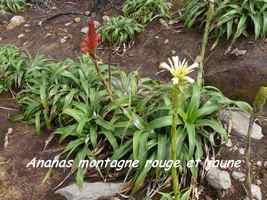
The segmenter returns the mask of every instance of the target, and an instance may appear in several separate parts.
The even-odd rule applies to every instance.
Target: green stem
[[[96,59],[93,59],[94,63],[95,63],[95,67],[98,75],[102,83],[106,89],[108,93],[111,100],[112,102],[113,100],[113,94],[111,89],[108,83],[104,78],[101,73],[98,62]]]
[[[199,86],[202,86],[204,82],[204,77],[203,79],[204,73],[204,62],[206,50],[208,43],[208,39],[210,30],[210,26],[213,18],[214,12],[214,4],[210,2],[209,5],[209,9],[207,13],[207,17],[206,22],[204,33],[202,45],[201,50],[200,59],[199,61],[200,65],[197,77],[197,82]]]
[[[255,119],[255,113],[253,112],[250,117],[248,131],[247,138],[248,142],[247,140],[246,156],[245,161],[246,159],[247,175],[246,181],[247,187],[247,191],[249,199],[252,200],[252,196],[251,185],[252,181],[251,180],[251,168],[250,164],[251,158],[251,137],[253,126]]]
[[[177,101],[178,103],[178,98],[179,94],[177,88],[174,88],[173,91],[172,98],[173,96],[173,114],[172,119],[171,138],[171,156],[173,161],[175,162],[177,158],[177,123],[178,117],[177,119],[178,106]],[[180,200],[180,193],[179,182],[179,178],[177,173],[177,169],[173,166],[172,165],[171,174],[172,174],[173,188],[175,195],[175,200]],[[177,86],[173,86],[175,87]]]

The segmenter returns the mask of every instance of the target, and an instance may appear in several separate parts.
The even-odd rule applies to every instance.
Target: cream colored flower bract
[[[160,64],[160,68],[168,70],[172,75],[173,76],[172,81],[175,85],[183,84],[186,82],[190,83],[194,83],[194,79],[190,78],[192,77],[187,76],[194,71],[194,69],[199,67],[199,64],[197,63],[191,64],[193,65],[188,66],[188,63],[185,59],[181,61],[178,56],[173,56],[170,60],[170,58],[168,59],[169,63],[169,64],[165,62]]]

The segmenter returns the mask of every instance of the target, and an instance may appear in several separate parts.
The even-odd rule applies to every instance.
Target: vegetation
[[[94,64],[89,57],[85,55],[80,58],[78,63],[68,59],[64,62],[56,63],[39,56],[31,60],[25,61],[28,65],[24,67],[21,83],[23,83],[22,89],[17,95],[18,102],[22,107],[22,113],[19,119],[35,124],[38,134],[42,128],[54,129],[56,134],[60,136],[60,141],[69,141],[63,153],[69,158],[75,158],[76,164],[83,159],[111,158],[112,160],[129,159],[135,159],[140,161],[140,166],[132,173],[133,192],[138,191],[144,184],[148,177],[161,177],[161,187],[167,184],[167,179],[170,175],[170,171],[159,168],[154,168],[150,165],[145,165],[147,160],[173,160],[171,150],[166,148],[172,139],[171,131],[173,126],[173,116],[175,116],[175,133],[177,140],[175,147],[177,151],[176,159],[184,161],[201,159],[205,157],[204,145],[214,146],[218,140],[225,140],[227,136],[226,132],[217,117],[217,112],[226,107],[237,106],[248,109],[248,105],[242,102],[233,101],[227,98],[216,88],[206,86],[200,87],[196,84],[188,84],[179,96],[179,106],[173,111],[173,84],[164,84],[148,78],[140,78],[137,72],[132,72],[128,74],[113,67],[111,79],[113,94],[113,101],[108,97],[108,93],[99,79]],[[177,173],[188,179],[190,174],[197,178],[197,169],[188,169],[184,167]],[[77,183],[82,184],[85,171],[76,165],[76,176]],[[108,66],[101,64],[100,68],[104,78],[108,77]],[[20,52],[13,47],[6,47],[4,52]],[[22,58],[17,55],[12,62],[17,62]],[[12,76],[14,80],[9,80],[15,84],[18,76]],[[12,64],[5,70],[13,69]],[[184,189],[187,185],[181,185]]]
[[[267,8],[265,0],[255,0],[231,1],[233,0],[225,1],[220,0],[214,2],[214,12],[212,25],[210,30],[219,40],[225,37],[234,41],[241,36],[248,36],[252,31],[256,39],[260,37],[265,37],[267,33]],[[206,14],[209,8],[209,2],[204,0],[187,0],[184,9],[183,13],[183,17],[186,26],[190,28],[194,25],[201,24],[199,25],[204,26]]]
[[[21,53],[18,49],[12,46],[6,46],[8,47],[0,48],[0,93],[4,91],[6,91],[10,90],[15,87],[16,88],[20,88],[23,82],[25,73],[25,67],[27,64],[26,56]]]
[[[10,11],[15,13],[24,9],[26,5],[26,0],[1,0],[0,3],[0,10],[5,10]]]
[[[102,39],[106,42],[113,45],[120,46],[132,40],[136,34],[142,32],[144,29],[143,25],[142,25],[138,23],[133,19],[121,16],[117,16],[119,17],[113,17],[109,20],[104,23],[98,30],[101,35]]]
[[[138,22],[142,24],[146,24],[150,22],[156,17],[169,17],[169,15],[170,3],[166,0],[126,0],[124,3],[123,8],[123,12],[125,16],[135,19]]]
[[[85,159],[90,160],[111,158],[111,160],[139,160],[139,167],[131,171],[126,169],[120,173],[131,175],[126,178],[131,184],[133,193],[139,191],[146,183],[149,177],[152,182],[156,182],[159,190],[167,186],[171,176],[174,188],[170,194],[161,194],[163,199],[169,199],[182,200],[189,199],[194,189],[194,184],[198,178],[198,167],[188,168],[183,164],[190,160],[203,160],[208,156],[205,150],[217,147],[227,140],[228,135],[218,117],[218,113],[223,109],[236,108],[252,112],[252,108],[246,102],[234,101],[226,97],[215,87],[204,85],[203,77],[204,59],[209,33],[214,33],[219,38],[226,36],[234,41],[242,35],[247,35],[252,23],[255,37],[265,36],[267,31],[266,11],[265,0],[249,1],[217,1],[213,3],[202,0],[187,0],[183,15],[186,27],[190,27],[199,22],[205,29],[201,54],[199,59],[191,65],[177,57],[170,58],[168,63],[161,63],[161,67],[170,72],[173,80],[169,83],[164,83],[148,78],[141,78],[137,71],[126,73],[115,67],[101,63],[96,54],[96,50],[99,40],[99,36],[95,29],[93,20],[89,21],[89,30],[81,45],[82,52],[86,54],[80,57],[78,61],[68,59],[62,62],[56,62],[39,55],[32,59],[28,57],[15,47],[7,46],[0,49],[0,93],[7,90],[20,89],[16,96],[22,112],[17,118],[35,125],[38,135],[44,129],[50,129],[59,138],[59,142],[66,142],[66,147],[60,155],[74,159],[73,169],[76,173],[76,182],[81,186],[86,175],[86,169],[79,167],[79,162]],[[125,17],[121,16],[112,18],[99,28],[102,39],[110,44],[120,46],[132,40],[136,33],[143,31],[145,25],[156,17],[169,17],[169,2],[162,0],[125,0],[123,8]],[[172,164],[168,169],[155,167],[151,163],[147,165],[148,160],[160,161],[181,160],[183,166],[176,168]],[[188,76],[194,69],[198,69],[198,77],[197,82]],[[113,173],[112,169],[106,169],[96,168],[100,175],[104,173]],[[260,100],[266,101],[266,98]]]

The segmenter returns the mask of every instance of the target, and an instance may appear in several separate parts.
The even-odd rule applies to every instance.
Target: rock
[[[239,182],[244,182],[246,178],[246,174],[242,173],[243,172],[233,171],[232,173],[232,177],[236,180],[241,181]]]
[[[169,40],[167,38],[164,42],[164,44],[168,44],[169,42]]]
[[[68,38],[68,36],[64,36],[64,37],[60,39],[60,43],[62,44],[66,42]]]
[[[80,23],[81,22],[81,18],[79,17],[75,17],[74,20],[75,23]]]
[[[242,56],[246,54],[247,52],[247,50],[240,50],[237,48],[236,48],[229,53],[233,55],[234,55],[238,57],[238,56]]]
[[[2,37],[0,37],[0,41],[2,41]]]
[[[12,17],[13,16],[12,13],[2,10],[0,10],[0,21],[9,21]]]
[[[259,167],[262,167],[263,166],[262,161],[257,161],[256,165]]]
[[[267,161],[265,161],[263,165],[266,169],[267,167]]]
[[[80,32],[86,34],[87,34],[87,33],[89,29],[88,27],[83,27]]]
[[[105,14],[102,18],[104,22],[106,22],[110,20],[110,17],[106,15]]]
[[[248,129],[249,123],[250,114],[241,111],[231,110],[225,110],[220,112],[220,119],[225,123],[229,124],[230,120],[231,122],[233,131],[239,135],[245,137],[247,136]],[[262,139],[264,136],[262,132],[262,127],[260,126],[256,123],[254,123],[252,131],[251,138],[258,140]]]
[[[163,19],[160,19],[159,21],[161,24],[162,25],[166,27],[167,28],[169,28],[169,26],[167,22]]]
[[[69,23],[65,23],[65,26],[69,26],[73,23],[71,22],[67,22]]]
[[[27,28],[31,26],[30,24],[24,24],[24,27],[28,27]]]
[[[174,50],[171,51],[172,55],[176,55],[176,51]]]
[[[107,183],[97,182],[95,183],[84,183],[83,185],[83,189],[79,190],[81,189],[75,184],[70,185],[61,189],[57,190],[56,193],[61,195],[65,197],[68,200],[97,200],[100,198],[107,197],[105,198],[114,196],[120,192],[124,184],[120,183]]]
[[[240,154],[243,155],[245,154],[245,148],[240,148],[239,151]]]
[[[255,198],[257,200],[262,200],[262,195],[261,188],[258,186],[254,184],[251,185],[252,197]]]
[[[7,29],[10,30],[14,29],[15,27],[19,26],[25,22],[25,21],[24,17],[20,16],[15,16],[11,18],[10,22],[7,26]]]
[[[85,11],[85,15],[90,15],[90,11]]]
[[[229,173],[226,171],[221,170],[217,168],[212,168],[207,172],[206,179],[211,186],[216,189],[222,189],[226,190],[230,188],[231,186],[231,179]]]
[[[262,183],[262,181],[260,180],[256,180],[256,184],[259,185],[263,184]]]
[[[24,34],[20,34],[16,37],[19,39],[24,37],[26,35]]]

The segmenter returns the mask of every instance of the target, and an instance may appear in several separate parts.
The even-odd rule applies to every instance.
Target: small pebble
[[[24,27],[30,27],[32,25],[28,24],[24,24]]]
[[[31,32],[31,30],[29,29],[25,29],[26,34],[27,33]]]
[[[69,26],[73,23],[71,22],[67,22],[69,23],[65,23],[65,26]]]
[[[164,42],[164,44],[168,44],[169,42],[169,40],[167,38]]]
[[[76,23],[80,23],[81,22],[81,18],[80,17],[76,17],[75,19],[74,17],[74,22]]]
[[[69,37],[65,36],[64,37],[60,39],[60,43],[62,44],[66,42],[68,38]]]
[[[257,180],[256,183],[257,185],[261,185],[262,183],[262,181],[261,180]]]
[[[103,21],[106,22],[110,20],[110,17],[106,15],[102,17]]]
[[[85,11],[85,15],[90,15],[90,11]]]
[[[24,37],[26,35],[22,34],[20,34],[16,37],[19,39]]]
[[[159,36],[155,36],[155,39],[159,39]]]
[[[256,163],[258,167],[262,167],[262,161],[257,161],[257,163]]]
[[[243,155],[245,154],[245,148],[240,148],[239,151],[240,154]]]
[[[175,55],[177,53],[175,52],[177,51],[173,50],[171,51],[172,55]]]
[[[2,37],[0,37],[0,41],[2,41]]]

